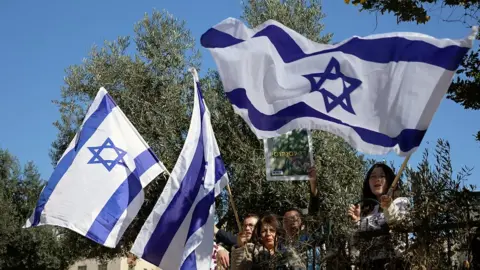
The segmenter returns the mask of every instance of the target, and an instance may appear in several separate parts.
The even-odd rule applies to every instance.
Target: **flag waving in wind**
[[[42,225],[55,225],[70,229],[98,243],[108,247],[115,247],[126,229],[137,214],[144,200],[143,188],[161,173],[165,171],[165,167],[158,159],[132,124],[103,87],[97,94],[87,113],[79,132],[75,136],[59,161],[47,184],[42,192],[32,215],[24,227],[30,227]]]
[[[161,195],[150,215],[143,226],[132,248],[132,253],[153,264],[165,270],[192,269],[210,269],[212,259],[215,204],[215,198],[227,183],[228,179],[210,121],[210,114],[203,99],[196,71],[192,70],[194,77],[194,104],[189,131],[179,158]]]
[[[474,28],[470,36],[461,40],[439,39],[416,33],[393,33],[351,38],[334,45],[316,43],[275,21],[270,20],[254,29],[249,29],[239,20],[229,18],[210,29],[200,37],[202,46],[209,49],[216,63],[226,94],[236,111],[249,125],[258,138],[271,138],[295,129],[321,129],[340,136],[359,151],[369,154],[385,154],[393,150],[400,155],[411,153],[419,146],[434,115],[454,76],[455,71],[470,48],[478,28]]]

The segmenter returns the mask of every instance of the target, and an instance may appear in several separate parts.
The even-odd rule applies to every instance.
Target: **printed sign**
[[[264,144],[266,164],[266,170],[267,180],[274,181],[308,180],[308,170],[313,164],[312,141],[310,130],[295,130],[274,138],[264,139]]]

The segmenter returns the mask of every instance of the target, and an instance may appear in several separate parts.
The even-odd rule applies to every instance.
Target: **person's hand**
[[[217,264],[218,264],[227,269],[229,268],[229,256],[228,251],[222,249],[218,251],[216,256],[217,260]]]
[[[237,245],[240,247],[244,246],[247,242],[247,238],[245,232],[240,232],[237,236]]]
[[[391,205],[392,201],[392,197],[386,195],[382,195],[380,199],[380,204],[381,208],[385,210],[386,208],[387,210],[390,205]]]
[[[360,220],[360,205],[358,204],[356,205],[351,205],[348,210],[348,214],[352,219],[355,223],[356,222]]]
[[[315,180],[316,180],[316,168],[314,167],[310,167],[308,171],[308,174],[310,181]]]

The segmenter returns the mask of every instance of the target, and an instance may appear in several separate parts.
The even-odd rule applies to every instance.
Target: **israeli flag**
[[[192,269],[210,269],[212,261],[214,216],[215,210],[215,199],[228,182],[228,178],[213,131],[210,120],[210,114],[203,99],[196,71],[192,70],[195,88],[194,105],[189,130],[181,153],[166,185],[152,212],[143,226],[132,248],[131,252],[141,258],[165,270]]]
[[[295,129],[321,129],[340,136],[356,149],[367,154],[385,154],[393,150],[400,155],[406,155],[414,151],[420,145],[434,114],[450,85],[455,71],[470,48],[478,28],[474,28],[470,36],[461,40],[439,39],[416,33],[391,33],[351,38],[334,45],[316,43],[275,21],[270,20],[254,29],[250,29],[237,19],[229,18],[210,29],[200,37],[202,46],[209,49],[216,63],[226,94],[236,111],[248,124],[259,139],[275,137]]]
[[[101,88],[97,94],[87,113],[79,132],[75,136],[59,161],[47,184],[41,193],[33,214],[23,227],[30,227],[44,225],[55,225],[70,229],[98,243],[111,248],[115,247],[126,229],[137,214],[144,200],[143,188],[166,169],[104,88]]]

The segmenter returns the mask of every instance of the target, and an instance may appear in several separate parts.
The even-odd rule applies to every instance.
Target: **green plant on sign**
[[[279,136],[272,139],[272,148],[270,160],[271,172],[272,176],[278,175],[279,171],[283,176],[298,175],[304,175],[308,174],[308,168],[311,166],[310,162],[309,149],[308,134],[306,130],[295,130],[290,133]]]

